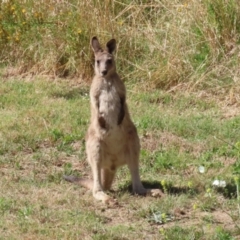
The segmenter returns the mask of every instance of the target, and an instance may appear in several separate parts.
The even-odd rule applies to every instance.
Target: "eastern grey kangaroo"
[[[149,193],[154,196],[163,194],[159,189],[145,189],[141,182],[139,172],[139,158],[140,146],[138,134],[136,128],[131,119],[126,101],[126,91],[125,86],[117,73],[113,53],[116,48],[116,40],[112,39],[107,42],[105,50],[101,46],[96,36],[91,39],[91,44],[95,57],[95,75],[93,79],[90,91],[91,107],[91,121],[86,136],[86,147],[87,159],[91,167],[93,176],[93,180],[77,178],[70,176],[64,176],[66,180],[77,183],[92,190],[94,197],[106,203],[114,201],[105,191],[110,190],[117,168],[125,164],[127,164],[131,174],[132,185],[133,193],[143,195]]]

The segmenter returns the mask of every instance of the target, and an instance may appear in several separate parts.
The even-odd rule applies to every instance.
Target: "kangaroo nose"
[[[102,75],[106,75],[107,74],[107,70],[103,70],[105,71],[102,71]]]

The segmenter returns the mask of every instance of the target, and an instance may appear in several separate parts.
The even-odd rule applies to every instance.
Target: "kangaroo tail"
[[[93,186],[93,181],[91,179],[87,179],[81,178],[74,176],[68,176],[64,175],[63,178],[64,179],[69,182],[77,184],[82,186],[83,187],[87,188],[91,190],[92,190]]]

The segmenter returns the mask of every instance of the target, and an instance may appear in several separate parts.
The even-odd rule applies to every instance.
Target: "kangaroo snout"
[[[108,70],[107,72],[107,70],[103,70],[101,73],[103,77],[104,76],[107,75]]]

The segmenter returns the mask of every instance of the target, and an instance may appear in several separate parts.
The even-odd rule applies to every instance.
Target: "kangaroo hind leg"
[[[106,191],[110,190],[115,176],[116,170],[115,168],[111,169],[106,169],[106,168],[101,170],[101,182],[103,190]]]
[[[141,195],[150,195],[155,197],[156,196],[162,196],[163,194],[161,190],[159,189],[146,189],[143,185],[140,178],[139,167],[139,161],[140,145],[139,140],[136,129],[132,127],[132,129],[128,131],[128,145],[126,154],[127,162],[129,169],[131,174],[132,182],[133,193]]]
[[[89,139],[87,142],[87,155],[88,161],[91,167],[93,176],[93,186],[92,190],[94,198],[103,202],[104,203],[108,203],[114,201],[111,197],[104,192],[104,189],[102,185],[102,179],[101,181],[102,175],[102,161],[104,161],[103,156],[101,145],[98,141],[93,139]],[[106,179],[107,180],[108,180],[106,183],[110,180]]]

